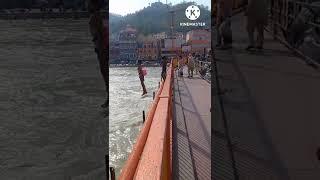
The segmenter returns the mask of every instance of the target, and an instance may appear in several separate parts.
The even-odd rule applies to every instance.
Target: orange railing
[[[121,172],[119,180],[143,179],[150,180],[150,179],[155,180],[171,180],[171,167],[172,162],[171,153],[172,126],[171,128],[172,114],[171,108],[172,102],[173,71],[172,62],[167,72],[166,80],[161,85],[156,95],[153,103],[148,113],[147,118],[134,146],[133,150]]]

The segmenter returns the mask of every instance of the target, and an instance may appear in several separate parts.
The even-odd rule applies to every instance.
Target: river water
[[[54,20],[32,20],[0,21],[0,132],[0,179],[11,180],[56,180],[105,179],[105,164],[107,129],[106,122],[108,118],[105,111],[99,107],[104,101],[105,95],[103,81],[100,74],[98,64],[89,32],[87,20],[69,20],[58,19]],[[136,68],[110,68],[110,116],[109,125],[110,165],[116,168],[117,176],[131,150],[142,124],[142,110],[147,110],[152,101],[152,91],[156,90],[160,79],[160,68],[155,67],[149,68],[145,81],[149,95],[141,99],[142,92]]]
[[[110,107],[109,130],[109,150],[110,154],[109,161],[109,166],[115,167],[117,177],[120,171],[133,147],[137,136],[142,125],[143,118],[142,111],[145,110],[147,116],[148,109],[152,102],[153,94],[152,92],[157,90],[160,79],[161,70],[160,67],[147,67],[147,75],[145,78],[145,84],[148,92],[148,96],[141,97],[142,91],[140,81],[137,75],[137,67],[121,67],[119,68],[110,68],[109,90],[110,96]]]
[[[56,20],[34,20],[0,21],[0,160],[0,179],[7,180],[44,180],[56,180],[105,179],[105,161],[104,157],[107,153],[106,140],[107,131],[105,111],[99,107],[104,101],[105,95],[103,81],[100,75],[98,64],[89,33],[88,26],[88,20],[70,20],[58,19]]]

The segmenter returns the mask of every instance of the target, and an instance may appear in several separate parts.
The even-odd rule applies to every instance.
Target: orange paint
[[[159,100],[159,96],[162,90],[163,86],[163,84],[161,84],[161,85],[150,108],[145,122],[143,127],[139,135],[131,153],[125,165],[122,169],[121,173],[119,177],[119,180],[128,180],[133,179],[135,171],[137,166],[147,138],[156,108]]]
[[[145,124],[138,137],[135,145],[120,175],[119,180],[129,180],[133,179],[144,180],[158,180],[162,179],[169,180],[171,179],[171,174],[172,160],[171,156],[172,152],[171,147],[172,131],[171,133],[172,117],[171,105],[172,99],[173,69],[172,63],[167,72],[166,82],[162,83],[148,114]]]

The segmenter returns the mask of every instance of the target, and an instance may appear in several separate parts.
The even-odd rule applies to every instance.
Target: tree
[[[155,33],[169,31],[170,23],[170,15],[168,12],[168,8],[166,4],[161,3],[157,3],[157,5],[152,6],[152,5],[142,9],[142,10],[135,12],[137,13],[130,14],[119,19],[114,18],[110,23],[111,33],[115,33],[119,31],[127,24],[130,24],[136,27],[140,33],[147,35],[151,33]],[[169,8],[175,10],[175,31],[186,32],[194,28],[191,27],[189,28],[187,27],[180,27],[179,23],[187,20],[185,16],[185,9],[190,5],[195,3],[189,2],[180,3],[175,5]],[[200,22],[205,22],[210,28],[211,20],[211,14],[209,10],[204,6],[198,6],[201,10],[201,15],[199,19]],[[112,15],[109,16],[112,18]]]

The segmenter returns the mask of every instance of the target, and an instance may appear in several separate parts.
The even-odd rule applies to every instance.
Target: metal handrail
[[[211,61],[205,61],[195,60],[196,73],[199,73],[201,77],[205,79],[205,77],[207,75],[209,75],[209,78],[206,78],[210,83],[211,81],[211,75],[212,77],[211,72],[212,72],[211,65]]]
[[[277,16],[273,14],[274,15],[270,17],[275,21],[280,20],[280,18],[295,19],[298,12],[300,12],[301,11],[296,12],[297,8],[299,10],[301,10],[302,7],[311,8],[320,8],[320,5],[310,4],[303,2],[301,2],[293,0],[288,0],[286,1],[281,1],[281,4],[286,4],[286,6],[282,6],[282,8],[278,6],[271,7],[270,10],[277,13]],[[294,12],[289,13],[289,3],[295,5]],[[320,25],[319,23],[313,22],[309,22],[309,25],[316,27],[319,27]],[[284,9],[287,11],[283,11],[279,10],[284,8],[283,7],[285,7],[288,9]],[[277,6],[279,4],[278,2]]]
[[[148,113],[147,118],[137,138],[137,140],[130,155],[129,156],[126,163],[122,169],[121,173],[119,177],[119,180],[123,179],[121,180],[133,179],[135,172],[137,167],[147,139],[150,129],[155,111],[158,103],[160,99],[159,97],[161,93],[163,87],[163,83],[161,83],[159,89],[151,106]]]
[[[300,13],[303,7],[312,8],[320,8],[320,5],[310,4],[309,4],[305,2],[290,0],[274,0],[270,5],[269,10],[270,14],[269,15],[270,20],[269,27],[265,29],[269,30],[272,34],[274,38],[279,40],[296,53],[300,55],[299,56],[303,57],[303,59],[307,61],[307,63],[315,67],[316,67],[320,64],[318,62],[304,54],[299,50],[298,49],[291,46],[287,41],[284,36],[283,37],[281,33],[278,32],[284,31],[288,32],[288,28],[290,28],[290,24],[292,20],[296,19],[298,14]],[[316,28],[320,28],[320,24],[316,21],[313,19],[307,22],[306,23],[311,26],[309,27]]]

